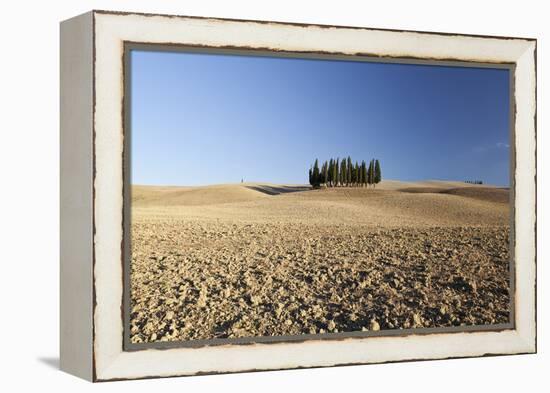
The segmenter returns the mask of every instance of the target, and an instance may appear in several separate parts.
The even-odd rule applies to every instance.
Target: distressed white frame
[[[92,258],[93,265],[81,267],[89,277],[93,289],[74,293],[86,305],[81,312],[93,311],[93,327],[80,334],[87,340],[91,336],[92,354],[71,352],[71,358],[78,366],[66,369],[85,378],[99,381],[164,376],[328,366],[347,364],[478,356],[496,354],[532,353],[536,351],[536,271],[535,238],[536,212],[536,41],[531,39],[515,39],[340,27],[302,26],[289,24],[136,14],[125,14],[94,11],[79,17],[83,25],[91,21],[93,71],[92,86],[86,85],[93,97],[93,126],[83,129],[93,145],[89,156],[95,168],[91,175],[94,199],[91,207],[94,228]],[[198,46],[252,48],[301,52],[324,52],[348,55],[365,54],[385,57],[438,59],[489,63],[502,62],[515,63],[515,152],[516,156],[515,231],[515,330],[450,333],[384,337],[350,338],[339,340],[313,340],[300,343],[280,343],[218,346],[196,348],[150,349],[127,352],[123,351],[123,322],[121,312],[123,289],[122,237],[123,233],[123,60],[124,42],[156,43]],[[62,314],[62,327],[72,322],[64,320]]]

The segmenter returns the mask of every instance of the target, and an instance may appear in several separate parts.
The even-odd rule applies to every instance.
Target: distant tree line
[[[319,187],[323,185],[327,187],[357,187],[374,186],[381,181],[382,178],[379,160],[373,159],[369,162],[368,167],[365,161],[357,162],[353,163],[351,157],[341,159],[339,158],[323,162],[319,167],[319,162],[317,158],[309,170],[309,183],[314,187]]]
[[[480,185],[484,184],[483,183],[483,181],[479,180],[466,180],[465,183]]]

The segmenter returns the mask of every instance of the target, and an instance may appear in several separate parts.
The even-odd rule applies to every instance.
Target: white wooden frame
[[[93,11],[61,23],[61,369],[92,381],[309,367],[505,354],[532,353],[536,351],[536,248],[536,39],[489,37],[291,24]],[[514,328],[500,331],[461,332],[400,336],[356,337],[337,340],[311,340],[300,343],[282,343],[210,346],[195,348],[150,349],[124,352],[122,307],[123,289],[123,93],[123,59],[125,42],[251,49],[319,54],[350,55],[491,63],[515,64],[514,82],[515,114],[514,136],[515,166],[514,224],[515,232],[515,299]]]

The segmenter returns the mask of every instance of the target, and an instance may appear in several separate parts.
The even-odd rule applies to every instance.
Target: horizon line
[[[136,183],[130,183],[130,186],[140,186],[163,187],[206,187],[211,186],[234,185],[266,184],[290,186],[306,186],[310,187],[311,185],[306,182],[302,183],[284,182],[261,181],[253,180],[254,181],[210,183],[190,184],[182,184]],[[387,179],[382,179],[380,183],[387,182],[418,183],[425,182],[439,182],[443,183],[448,182],[462,183],[471,186],[481,186],[501,188],[510,188],[509,184],[505,185],[491,184],[492,183],[475,184],[469,183],[465,180],[447,179],[429,179],[409,180]],[[345,187],[335,187],[338,188],[347,188]]]

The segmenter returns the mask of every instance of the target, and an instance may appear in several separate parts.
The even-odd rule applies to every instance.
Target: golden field
[[[335,188],[311,190],[309,186],[250,183],[189,187],[132,186],[131,263],[131,339],[132,343],[239,337],[314,334],[356,331],[497,324],[509,322],[509,190],[500,188],[439,181],[415,182],[383,181],[375,188]]]

